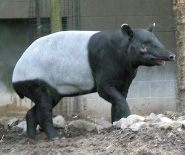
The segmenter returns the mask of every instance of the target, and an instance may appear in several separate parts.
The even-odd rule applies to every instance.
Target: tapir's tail
[[[14,89],[21,99],[25,98],[24,97],[24,92],[23,94],[24,90],[22,90],[22,88],[19,82],[15,82],[17,83],[13,83],[13,87]]]

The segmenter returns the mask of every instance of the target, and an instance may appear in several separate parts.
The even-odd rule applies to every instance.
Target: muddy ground
[[[71,132],[64,129],[57,130],[63,137],[62,139],[48,140],[46,136],[43,132],[38,131],[37,136],[35,141],[26,138],[25,135],[20,132],[14,132],[10,130],[5,130],[2,125],[0,128],[0,154],[5,155],[43,155],[47,154],[78,155],[102,155],[106,154],[115,155],[185,155],[185,130],[181,131],[173,130],[167,130],[156,128],[142,128],[139,132],[134,132],[128,129],[122,131],[122,129],[117,129],[113,127],[111,129],[105,130],[98,134],[97,132],[85,133]],[[168,117],[173,117],[172,115]]]

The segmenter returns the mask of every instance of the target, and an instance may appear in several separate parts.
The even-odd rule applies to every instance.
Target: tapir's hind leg
[[[38,103],[37,102],[36,109],[36,116],[39,124],[44,131],[47,135],[49,139],[55,138],[56,137],[61,138],[61,136],[57,133],[55,127],[54,129],[52,118],[52,114],[53,104],[50,102],[52,102],[47,96],[46,98],[42,98],[43,100],[42,102]]]
[[[35,106],[29,110],[26,116],[27,122],[27,136],[30,138],[34,139],[35,137],[36,130],[36,126],[39,124],[41,127],[46,133],[50,139],[56,137],[61,137],[56,131],[53,125],[52,118],[52,110],[55,105],[60,101],[61,97],[55,89],[50,86],[46,83],[42,81],[38,80],[33,80],[35,81],[26,81],[22,82],[14,83],[14,88],[18,94],[21,94],[21,96],[25,96],[31,99],[35,104]]]
[[[48,132],[47,131],[47,130],[45,131],[45,127],[44,128],[43,122],[45,122],[45,120],[42,120],[43,115],[46,115],[44,114],[41,115],[41,111],[43,111],[40,105],[38,104],[36,105],[28,111],[26,116],[27,124],[27,137],[32,138],[30,139],[35,139],[36,132],[36,128],[38,124],[41,126],[43,131]],[[61,137],[61,136],[57,134],[56,136],[50,136],[48,135],[49,138],[56,137]],[[53,103],[52,105],[52,109],[54,108],[57,103]],[[51,114],[50,114],[52,118],[52,111],[51,109]],[[52,122],[51,122],[52,120],[50,120],[50,124],[52,124]],[[51,130],[53,129],[49,129],[49,131]],[[45,113],[44,111],[43,113]],[[49,115],[48,117],[50,117]],[[50,125],[52,126],[54,125]],[[49,127],[51,128],[53,127]],[[47,126],[46,128],[47,129]]]

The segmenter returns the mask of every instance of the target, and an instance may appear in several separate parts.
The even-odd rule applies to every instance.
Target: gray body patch
[[[23,54],[17,63],[14,70],[13,75],[13,83],[18,82],[29,80],[34,80],[38,79],[42,80],[46,82],[56,89],[60,94],[64,95],[68,94],[77,93],[81,91],[86,91],[91,90],[94,86],[94,82],[93,78],[89,64],[87,47],[90,37],[99,31],[66,31],[64,32],[58,32],[41,38],[32,43]]]

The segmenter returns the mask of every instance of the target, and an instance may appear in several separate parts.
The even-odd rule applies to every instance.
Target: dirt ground
[[[66,131],[63,129],[57,130],[63,137],[62,139],[48,140],[45,134],[38,131],[37,136],[35,141],[26,138],[25,135],[20,132],[14,132],[9,130],[5,130],[1,125],[0,130],[0,154],[5,155],[43,155],[49,154],[66,155],[114,155],[185,155],[185,131],[167,130],[160,129],[156,128],[144,128],[137,132],[134,132],[128,129],[122,131],[121,129],[117,129],[113,127],[111,129],[105,130],[98,134],[97,132],[89,133],[82,133]],[[172,115],[168,117],[173,117]]]

